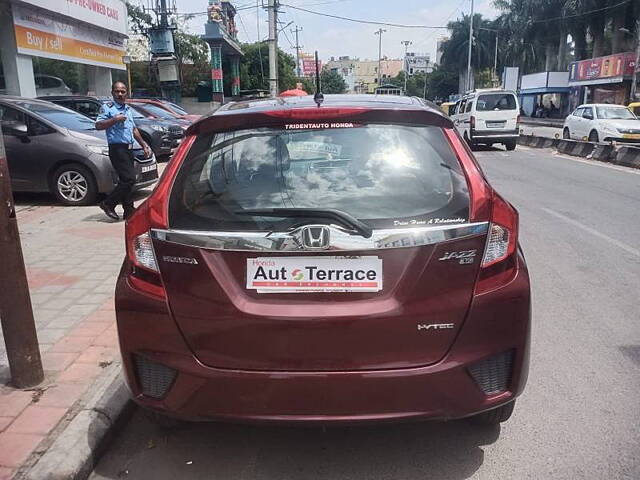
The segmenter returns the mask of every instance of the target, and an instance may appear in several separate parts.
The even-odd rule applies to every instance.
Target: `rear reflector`
[[[164,397],[173,383],[177,374],[176,370],[159,363],[147,359],[138,355],[134,355],[133,358],[137,376],[143,394],[150,397],[158,399]]]
[[[493,395],[507,391],[510,382],[513,356],[513,351],[509,351],[498,355],[493,356],[483,361],[473,365],[468,370],[478,385],[486,395]]]

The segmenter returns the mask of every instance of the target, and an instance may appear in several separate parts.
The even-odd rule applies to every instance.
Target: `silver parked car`
[[[2,128],[13,191],[52,192],[64,205],[87,205],[95,203],[100,193],[109,193],[117,182],[117,176],[110,163],[105,132],[96,130],[94,122],[85,116],[71,110],[46,101],[0,95],[0,124]],[[151,185],[158,179],[156,157],[145,159],[142,148],[136,142],[134,149],[136,176],[136,190]]]

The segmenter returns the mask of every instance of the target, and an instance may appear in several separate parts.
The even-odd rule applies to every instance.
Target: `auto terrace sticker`
[[[259,293],[292,293],[315,292],[376,292],[382,290],[382,259],[373,256],[353,257],[305,257],[263,257],[247,259],[247,281],[246,288],[255,290]]]

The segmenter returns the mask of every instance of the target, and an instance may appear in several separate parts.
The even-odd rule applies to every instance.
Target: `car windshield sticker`
[[[286,124],[285,127],[286,130],[309,129],[331,129],[350,128],[354,128],[359,125],[353,123],[347,122],[332,122],[330,123],[306,123]]]
[[[340,156],[342,149],[342,145],[333,144],[321,142],[307,141],[301,141],[299,142],[290,142],[286,145],[290,153],[301,153],[306,152],[320,154]]]

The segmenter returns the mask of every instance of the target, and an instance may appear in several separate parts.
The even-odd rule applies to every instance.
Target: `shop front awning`
[[[520,95],[537,95],[541,94],[564,93],[570,93],[570,87],[540,87],[538,88],[521,89],[519,92]]]
[[[570,81],[569,84],[570,87],[579,86],[587,86],[596,85],[609,84],[620,83],[626,80],[630,79],[622,75],[617,77],[591,79],[579,81]]]

